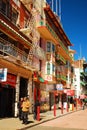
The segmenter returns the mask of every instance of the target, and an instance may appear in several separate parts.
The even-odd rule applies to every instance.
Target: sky
[[[60,10],[61,14],[60,17],[61,15],[61,22],[63,29],[67,36],[70,41],[70,42],[74,45],[70,48],[76,51],[74,58],[76,60],[77,60],[84,57],[86,60],[87,62],[87,0],[60,0],[60,4],[61,6]],[[56,10],[56,5],[55,7],[56,0],[53,0],[53,6],[54,12],[56,12],[59,14],[58,12],[59,12],[59,8],[58,7],[60,6],[57,7],[58,9],[58,11],[57,12]],[[50,5],[52,8],[52,0],[47,0],[47,1]],[[59,2],[59,0],[57,0],[57,5]]]

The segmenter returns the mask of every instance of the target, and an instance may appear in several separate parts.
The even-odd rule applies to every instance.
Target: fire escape
[[[28,37],[29,37],[32,42],[32,45],[30,49],[28,57],[27,62],[28,63],[31,65],[32,65],[33,57],[34,56],[35,56],[42,60],[45,59],[46,55],[45,57],[45,53],[43,49],[39,47],[41,46],[38,45],[40,39],[40,35],[38,31],[37,32],[36,23],[36,19],[35,18],[37,10],[36,10],[34,5],[35,1],[36,0],[32,1],[34,0],[20,0],[31,14],[31,16],[30,20],[27,20],[27,24],[26,28],[23,28],[19,30],[26,35]]]

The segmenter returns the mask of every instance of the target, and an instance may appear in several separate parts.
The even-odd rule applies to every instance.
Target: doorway
[[[13,117],[14,115],[14,110],[15,96],[15,88],[13,88],[9,85],[5,85],[1,87],[0,85],[0,118],[9,117]]]
[[[28,88],[27,90],[28,86],[28,79],[21,77],[20,78],[20,85],[19,98],[24,97],[26,97],[28,94]]]

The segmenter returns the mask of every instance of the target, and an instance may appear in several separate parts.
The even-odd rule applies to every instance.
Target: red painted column
[[[40,106],[37,106],[37,119],[39,122],[40,118]]]
[[[56,104],[54,104],[54,116],[56,116]]]
[[[61,114],[63,114],[63,107],[62,98],[62,94],[61,96]]]
[[[63,114],[63,104],[61,102],[61,114]]]
[[[54,116],[56,116],[56,97],[54,92]]]
[[[37,94],[38,97],[39,102],[40,100],[40,87],[38,90],[38,96]]]
[[[80,98],[80,106],[82,109],[82,102]]]
[[[40,103],[38,107],[37,105],[37,119],[39,122],[40,118]],[[37,97],[39,102],[40,102],[40,88],[37,90],[38,92],[37,96],[39,97]]]
[[[78,102],[76,97],[76,111],[78,108]]]
[[[36,100],[36,86],[34,89],[34,103]]]

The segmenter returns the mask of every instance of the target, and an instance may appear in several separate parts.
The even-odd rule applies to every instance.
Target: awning
[[[41,77],[38,78],[40,82],[44,82],[45,80]]]
[[[85,99],[86,97],[86,95],[82,94],[81,96],[80,94],[80,99]]]
[[[75,91],[73,90],[69,90],[65,89],[64,92],[65,94],[66,92],[67,96],[74,96],[75,95]]]
[[[42,77],[38,77],[39,81],[42,83],[47,84],[48,82],[48,81],[43,79]]]

